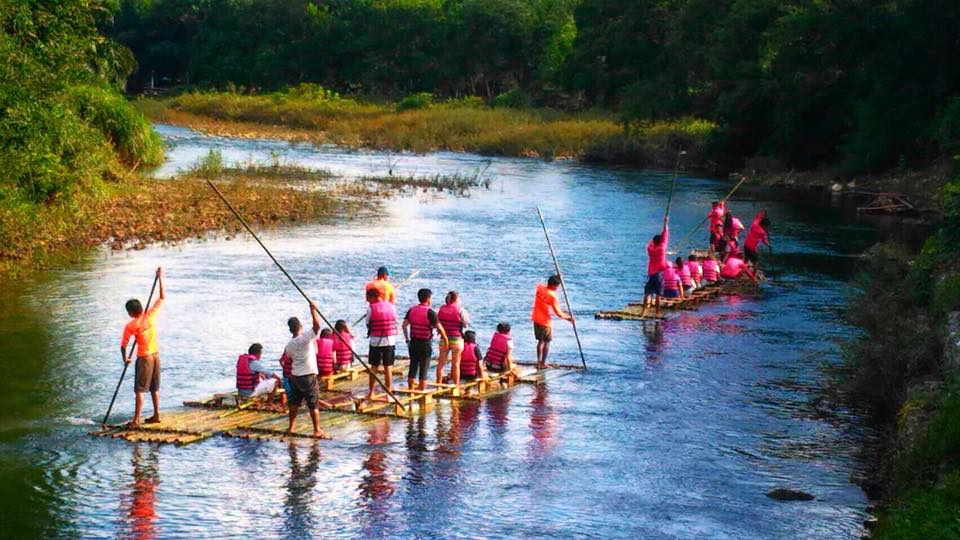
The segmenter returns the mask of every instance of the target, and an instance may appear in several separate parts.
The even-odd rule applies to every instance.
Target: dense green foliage
[[[129,52],[111,41],[102,39],[96,32],[95,17],[107,13],[98,2],[87,0],[24,2],[0,0],[0,160],[0,168],[5,172],[0,184],[0,200],[15,200],[30,203],[48,201],[79,186],[91,185],[113,169],[118,158],[127,164],[158,162],[162,155],[161,142],[141,115],[132,109],[118,92],[133,64]]]
[[[854,402],[865,406],[900,435],[887,451],[885,486],[891,506],[882,516],[876,539],[956,538],[960,532],[960,410],[960,374],[943,366],[943,347],[947,313],[960,309],[960,277],[955,262],[960,246],[956,225],[960,222],[960,182],[959,178],[943,188],[941,199],[942,224],[937,232],[928,239],[921,254],[913,258],[901,247],[883,243],[868,254],[870,274],[860,279],[861,291],[851,306],[851,317],[865,333],[847,347],[847,361],[850,368],[848,387]],[[929,425],[917,420],[929,416]]]
[[[960,64],[954,60],[960,44],[960,3],[949,0],[337,0],[123,0],[112,32],[135,52],[140,65],[136,83],[141,87],[152,73],[159,84],[187,83],[224,89],[229,83],[248,89],[274,89],[301,82],[317,82],[349,94],[397,98],[427,91],[438,98],[476,94],[500,107],[529,102],[567,108],[599,106],[618,109],[625,120],[647,120],[690,116],[708,119],[722,126],[710,147],[715,158],[735,168],[754,155],[772,157],[783,166],[809,168],[838,163],[849,172],[883,169],[900,164],[923,163],[960,150]]]
[[[97,34],[96,19],[110,14],[100,2],[89,0],[32,1],[0,0],[0,171],[0,261],[30,259],[33,253],[56,239],[37,237],[38,222],[68,216],[79,219],[78,196],[95,196],[101,191],[103,178],[123,172],[134,166],[156,164],[162,159],[162,143],[143,116],[128,104],[119,92],[134,62],[128,50]],[[64,227],[70,227],[70,220],[63,220]]]

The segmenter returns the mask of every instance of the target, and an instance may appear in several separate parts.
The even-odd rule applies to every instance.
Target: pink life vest
[[[507,334],[496,332],[493,336],[488,350],[486,356],[487,363],[498,368],[504,366],[508,352],[508,345],[510,338]]]
[[[236,365],[236,386],[238,390],[247,391],[253,391],[256,387],[258,383],[258,374],[252,370],[249,365],[251,361],[257,360],[256,356],[249,354],[243,354],[238,357]]]
[[[732,255],[725,261],[721,272],[721,276],[727,279],[732,279],[737,278],[746,267],[746,263],[741,259]]]
[[[768,245],[769,245],[768,236],[766,232],[756,219],[751,225],[744,242],[745,248],[753,251],[757,251],[760,241]]]
[[[687,266],[691,275],[691,277],[695,282],[699,282],[702,279],[703,271],[701,264],[697,261],[688,261]]]
[[[292,377],[292,359],[284,352],[280,359],[280,362],[283,374],[283,377],[288,378]]]
[[[328,376],[333,374],[334,368],[334,343],[332,337],[321,337],[317,339],[317,364],[319,376]]]
[[[385,300],[381,300],[371,304],[371,313],[368,323],[370,337],[386,337],[397,335],[395,309],[392,303]]]
[[[663,286],[664,290],[675,291],[679,291],[680,283],[680,277],[674,267],[670,266],[663,271]]]
[[[709,282],[716,282],[719,278],[720,267],[717,261],[712,259],[708,259],[703,262],[703,279]]]
[[[684,264],[679,271],[679,275],[682,283],[684,287],[689,287],[695,285],[689,268]]]
[[[725,210],[724,205],[722,204],[715,208],[711,209],[710,213],[708,214],[711,232],[718,224],[722,225],[724,220]]]
[[[442,325],[448,337],[452,339],[462,337],[462,330],[463,328],[459,305],[455,303],[453,304],[446,304],[439,309],[437,313],[440,324]]]
[[[665,226],[661,233],[662,241],[659,246],[655,244],[652,239],[646,247],[649,260],[648,265],[648,275],[653,275],[663,271],[667,264],[667,251],[669,239],[669,229]]]
[[[334,337],[333,339],[334,345],[334,350],[336,353],[336,365],[341,368],[351,365],[352,361],[352,343],[353,335],[348,331],[344,331],[342,332],[337,332],[342,339]]]
[[[479,359],[477,355],[477,343],[466,343],[461,356],[460,365],[460,374],[467,376],[476,376]]]
[[[411,327],[410,334],[411,339],[422,340],[432,340],[433,336],[433,328],[430,322],[428,314],[430,307],[423,304],[419,304],[410,308],[408,312],[407,317]]]

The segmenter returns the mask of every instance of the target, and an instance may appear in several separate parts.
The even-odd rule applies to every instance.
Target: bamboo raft
[[[697,310],[702,304],[715,300],[724,295],[734,295],[749,291],[756,290],[757,286],[750,279],[739,279],[725,281],[719,285],[708,286],[697,290],[683,298],[661,298],[661,310]],[[626,307],[619,310],[605,311],[598,311],[595,315],[595,319],[608,320],[665,320],[666,316],[658,316],[652,313],[642,314],[643,301],[630,301]],[[760,274],[758,281],[765,281],[765,277]],[[652,308],[647,310],[653,312]]]
[[[162,413],[162,423],[145,424],[132,428],[124,424],[109,425],[90,434],[136,442],[148,442],[186,445],[216,436],[256,439],[312,438],[312,424],[308,411],[302,410],[295,423],[293,434],[287,433],[288,421],[286,410],[278,403],[265,403],[259,400],[241,400],[235,392],[215,394],[207,399],[183,402],[183,407]],[[459,386],[428,381],[425,390],[393,389],[404,409],[380,392],[371,400],[365,399],[368,388],[365,369],[358,366],[330,377],[321,377],[321,394],[320,428],[326,431],[356,427],[386,418],[408,417],[429,412],[440,399],[482,400],[509,390],[518,384],[538,384],[546,380],[550,368],[544,370],[526,369],[518,374],[495,374],[487,379],[465,382]],[[409,361],[399,358],[392,371],[396,380],[404,380]],[[552,370],[559,374],[564,370]]]

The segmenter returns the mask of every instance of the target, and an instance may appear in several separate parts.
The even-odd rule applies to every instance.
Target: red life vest
[[[238,357],[236,368],[236,386],[238,390],[247,391],[253,391],[256,387],[258,383],[258,374],[250,369],[250,361],[257,360],[256,356],[249,354],[243,354]]]
[[[701,279],[703,274],[703,270],[701,264],[697,261],[688,261],[687,266],[691,275],[691,277],[695,282],[699,282]]]
[[[719,273],[720,269],[719,264],[716,260],[710,259],[703,262],[703,279],[706,281],[713,282],[717,281],[719,277]]]
[[[334,343],[332,338],[329,337],[317,338],[317,364],[319,376],[328,376],[333,374],[334,368]]]
[[[695,285],[689,268],[685,265],[683,265],[680,270],[679,274],[681,281],[684,287],[689,287]]]
[[[292,359],[284,352],[279,360],[280,362],[283,374],[283,377],[288,378],[292,377]]]
[[[419,304],[410,308],[408,312],[407,317],[411,327],[410,334],[411,339],[424,340],[432,340],[433,336],[433,328],[430,323],[428,314],[430,307],[423,304]]]
[[[371,304],[371,313],[368,323],[370,337],[382,337],[395,336],[397,333],[395,308],[389,301],[381,300]]]
[[[727,279],[732,279],[737,278],[746,267],[746,263],[741,259],[737,257],[731,256],[725,262],[721,272],[721,276]]]
[[[486,355],[486,361],[490,364],[494,366],[500,367],[505,365],[505,361],[508,353],[508,343],[510,339],[508,335],[498,332],[496,332],[492,337],[489,349]]]
[[[336,353],[336,365],[339,367],[345,367],[352,364],[352,342],[353,336],[347,331],[342,332],[337,332],[343,339],[333,338],[334,345],[334,349]]]
[[[460,309],[458,304],[446,304],[439,309],[437,314],[440,323],[443,327],[447,334],[448,338],[462,338],[462,318],[460,314]]]
[[[476,376],[478,369],[479,359],[477,355],[477,343],[466,343],[461,356],[460,365],[460,371],[461,375],[470,376]]]
[[[680,283],[680,277],[673,267],[667,267],[663,273],[663,286],[664,290],[675,291],[679,291]]]

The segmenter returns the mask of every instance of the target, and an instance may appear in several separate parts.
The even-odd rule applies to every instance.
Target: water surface
[[[157,173],[166,177],[216,147],[228,161],[283,159],[353,175],[387,171],[415,174],[476,171],[490,162],[491,189],[460,198],[423,194],[391,200],[378,220],[306,226],[264,233],[263,239],[330,318],[353,318],[363,312],[362,288],[377,266],[388,264],[399,279],[417,267],[421,275],[400,294],[400,305],[412,304],[418,287],[460,291],[484,344],[499,320],[512,322],[519,356],[532,360],[535,345],[528,317],[534,285],[553,270],[534,207],[542,206],[569,286],[590,368],[478,403],[444,403],[425,417],[360,424],[339,430],[334,441],[262,442],[218,438],[181,448],[88,437],[108,401],[120,369],[117,348],[127,297],[147,295],[155,266],[165,266],[168,299],[159,323],[165,407],[232,387],[235,358],[254,340],[265,344],[265,358],[277,358],[286,339],[286,317],[308,317],[305,304],[253,242],[245,238],[206,241],[120,254],[98,253],[80,267],[36,276],[25,282],[0,284],[0,365],[5,381],[0,397],[0,536],[42,534],[90,537],[403,537],[858,538],[867,499],[849,479],[858,466],[852,455],[861,431],[856,418],[814,406],[823,365],[838,362],[837,342],[851,333],[840,315],[853,258],[878,237],[873,230],[829,209],[794,204],[765,189],[744,188],[731,207],[745,221],[765,206],[775,222],[772,281],[757,295],[734,296],[658,324],[593,320],[593,311],[617,307],[642,295],[646,241],[657,231],[669,189],[669,174],[447,153],[388,155],[274,142],[205,137],[185,129],[161,126],[172,160]],[[673,203],[673,236],[679,240],[729,187],[727,183],[681,175]],[[552,361],[578,362],[572,331],[562,322],[556,327]],[[779,503],[763,495],[779,485],[804,489],[818,498],[808,503]],[[116,406],[118,420],[131,414],[132,398],[129,380]]]

